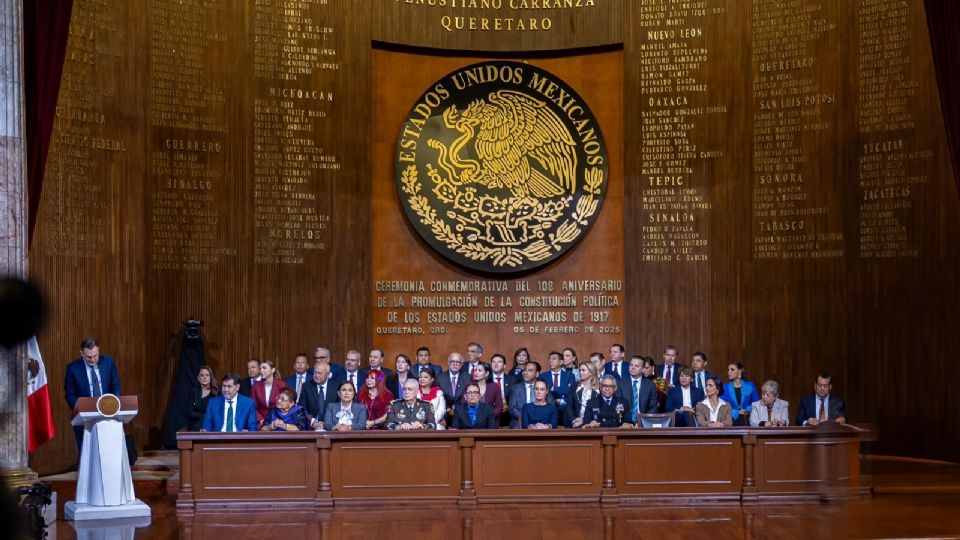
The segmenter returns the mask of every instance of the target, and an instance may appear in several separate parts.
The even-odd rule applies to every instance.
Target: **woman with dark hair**
[[[192,431],[198,431],[202,429],[204,416],[210,399],[218,394],[218,390],[216,382],[216,377],[213,370],[210,366],[204,365],[199,368],[197,378],[199,386],[194,389],[193,407],[190,414],[190,423],[188,428]]]
[[[562,370],[572,373],[575,381],[580,381],[580,375],[579,364],[575,350],[570,347],[567,347],[561,350]]]
[[[653,383],[656,389],[658,406],[658,411],[663,413],[665,404],[667,392],[669,388],[667,381],[663,377],[656,375],[655,368],[655,362],[653,358],[649,357],[643,357],[642,375]]]
[[[384,381],[385,377],[382,371],[378,370],[371,370],[367,372],[364,386],[360,391],[357,397],[357,401],[366,407],[367,413],[366,429],[384,429],[390,402],[394,399],[393,394],[385,388]]]
[[[279,392],[276,399],[276,406],[272,408],[267,419],[263,424],[261,430],[266,431],[306,431],[309,427],[309,420],[305,409],[299,405],[295,405],[296,397],[296,393],[288,387]]]
[[[513,358],[514,364],[509,373],[514,376],[519,380],[522,379],[522,374],[523,368],[530,358],[529,352],[526,347],[521,347],[515,351]]]
[[[555,429],[558,425],[557,419],[558,415],[556,406],[547,402],[548,389],[545,381],[538,379],[534,384],[534,401],[524,404],[522,408],[522,429]]]
[[[719,397],[720,382],[715,378],[706,378],[705,392],[706,398],[696,405],[696,419],[698,427],[728,427],[733,425],[731,413],[731,405]]]
[[[352,382],[344,381],[340,383],[338,391],[339,401],[327,405],[324,420],[324,430],[332,431],[365,430],[367,421],[367,410],[365,406],[354,401],[356,390]]]
[[[395,373],[388,377],[386,383],[387,390],[394,396],[402,395],[402,388],[408,378],[416,378],[411,369],[411,362],[409,357],[403,353],[399,353],[395,358]]]
[[[478,363],[473,374],[473,381],[480,389],[481,402],[490,405],[493,410],[497,422],[499,422],[503,407],[503,400],[500,386],[494,382],[487,382],[488,372],[486,365],[482,363]],[[462,397],[459,403],[466,403],[466,398]]]
[[[753,402],[761,399],[754,384],[743,378],[745,369],[741,362],[729,363],[728,370],[728,381],[723,387],[723,399],[731,405],[734,425],[748,426],[751,406]]]
[[[446,421],[445,417],[447,410],[447,406],[445,398],[441,389],[435,382],[436,373],[433,368],[428,366],[421,368],[418,379],[418,398],[430,404],[434,415],[435,430],[443,430],[446,426]]]
[[[258,422],[262,425],[267,418],[271,409],[275,407],[277,397],[282,390],[287,388],[286,383],[280,377],[273,361],[269,360],[261,360],[260,367],[261,380],[253,383],[253,394],[257,415]]]

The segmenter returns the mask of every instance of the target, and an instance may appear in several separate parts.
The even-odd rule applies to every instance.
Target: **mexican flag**
[[[28,419],[28,451],[32,452],[55,435],[55,430],[49,396],[46,371],[40,353],[36,337],[32,337],[27,344],[28,378],[27,391]]]

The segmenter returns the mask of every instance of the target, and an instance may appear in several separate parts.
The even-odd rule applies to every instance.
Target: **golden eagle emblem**
[[[398,187],[404,212],[421,237],[444,256],[461,265],[485,272],[514,272],[528,270],[550,262],[572,247],[589,227],[602,202],[607,173],[606,151],[598,124],[576,92],[553,75],[531,65],[514,62],[494,61],[465,67],[434,84],[414,106],[398,141]],[[546,93],[547,83],[566,97],[566,110]],[[584,113],[574,120],[568,111],[573,104]],[[456,93],[446,87],[452,80],[462,92]]]

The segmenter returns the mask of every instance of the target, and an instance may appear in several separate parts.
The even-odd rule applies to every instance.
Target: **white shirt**
[[[682,407],[692,407],[691,396],[691,387],[687,387],[685,388],[681,386],[682,398]]]
[[[91,397],[95,395],[93,379],[91,373],[91,367],[97,372],[97,377],[100,383],[100,390],[99,394],[103,395],[103,381],[99,367],[99,362],[96,366],[90,366],[89,364],[84,363],[86,375],[87,375],[89,389]]]
[[[297,377],[296,388],[295,386],[297,400],[299,401],[300,396],[302,387],[305,380],[305,373],[303,374],[298,374]]]
[[[533,390],[534,383],[525,383],[526,389],[526,403],[530,403],[534,401]]]
[[[718,421],[718,414],[720,409],[725,402],[723,399],[718,398],[716,409],[712,408],[709,398],[705,398],[702,403],[705,404],[709,412],[709,421],[714,422]]]
[[[506,401],[505,385],[504,382],[505,377],[503,373],[499,374],[493,374],[493,380],[500,386],[500,390],[502,401]]]
[[[234,431],[240,431],[237,427],[236,421],[237,419],[237,396],[232,399],[224,399],[224,405],[223,414],[224,422],[219,431],[223,432],[227,432],[227,425],[226,420],[228,416],[228,412],[232,403],[233,413]]]

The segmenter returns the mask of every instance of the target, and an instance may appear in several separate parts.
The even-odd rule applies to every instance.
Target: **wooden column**
[[[614,475],[615,473],[614,458],[615,460],[614,452],[617,442],[617,436],[608,435],[603,437],[602,441],[603,449],[603,472],[604,470],[603,486],[601,494],[601,504],[617,504],[618,500]]]
[[[192,513],[195,509],[193,497],[192,462],[193,454],[193,441],[188,441],[178,440],[178,448],[180,451],[180,489],[176,505],[178,514],[183,513]]]
[[[318,507],[332,507],[333,503],[331,490],[330,473],[330,457],[331,443],[329,439],[325,438],[321,438],[317,440],[317,446],[319,454],[319,476],[318,489],[316,497]]]
[[[477,502],[473,479],[473,450],[475,443],[474,438],[461,438],[459,441],[461,460],[461,487],[459,495],[460,498],[458,504],[462,506],[465,505],[475,506]]]
[[[758,499],[756,483],[754,478],[755,474],[754,453],[756,442],[756,435],[749,434],[743,436],[742,440],[743,444],[744,468],[744,477],[741,495],[741,500],[742,504],[747,505],[757,504]]]

